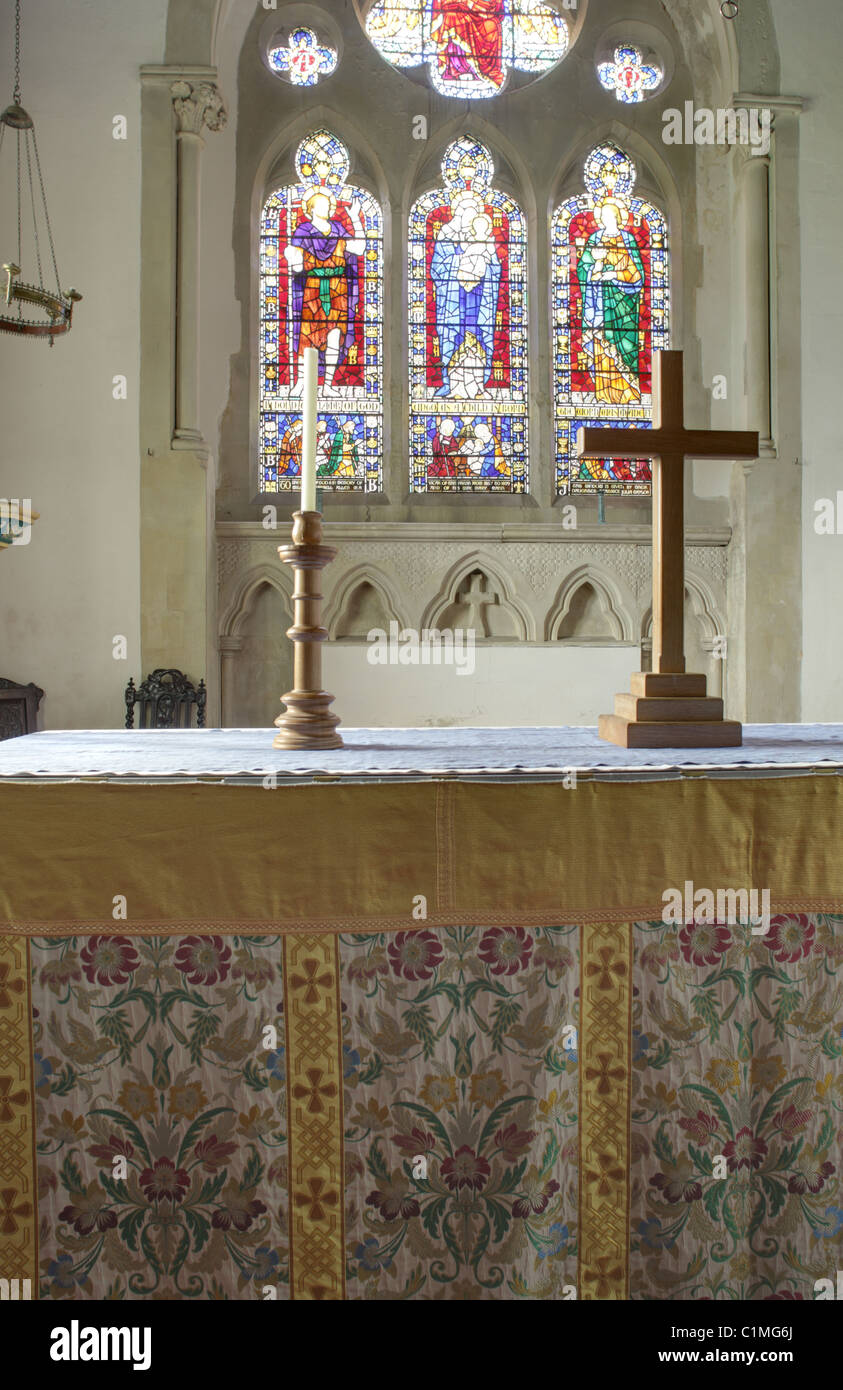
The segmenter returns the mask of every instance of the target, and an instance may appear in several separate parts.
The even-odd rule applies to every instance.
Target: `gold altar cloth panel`
[[[412,925],[413,898],[423,894],[432,925],[651,920],[661,916],[664,890],[690,880],[701,886],[770,888],[773,910],[834,911],[843,905],[843,858],[838,851],[843,812],[843,778],[822,776],[692,780],[653,783],[579,782],[575,791],[558,784],[408,783],[397,785],[247,787],[218,785],[8,784],[0,786],[0,820],[4,826],[3,872],[0,876],[0,929],[18,934],[73,934],[80,931],[184,932],[392,930]],[[630,827],[632,852],[600,858],[606,825]],[[113,899],[126,898],[126,919],[115,921]]]

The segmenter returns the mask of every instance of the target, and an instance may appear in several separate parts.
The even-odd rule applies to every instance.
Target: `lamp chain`
[[[22,263],[22,212],[21,189],[21,132],[17,130],[17,231],[18,235],[17,262],[20,266]]]
[[[52,261],[57,287],[61,293],[60,283],[52,230],[50,221],[45,188],[36,138],[34,128],[31,133],[39,182]],[[40,269],[40,254],[39,256],[39,271]]]
[[[8,125],[14,132],[16,140],[17,244],[17,258],[4,264],[7,278],[4,309],[0,309],[0,331],[42,338],[48,337],[52,346],[56,336],[67,332],[71,328],[74,304],[83,297],[72,287],[65,294],[61,289],[43,175],[33,121],[21,104],[21,18],[22,0],[15,0],[14,96],[12,105],[0,114],[0,148]],[[23,265],[23,201],[24,181],[28,189],[38,284],[18,279]],[[55,291],[46,288],[43,275],[48,267],[46,255],[42,256],[39,221],[46,227],[50,257],[56,283]],[[23,316],[24,305],[33,305],[44,316],[43,321]],[[37,206],[36,178],[43,214],[39,214]]]
[[[21,76],[20,51],[21,0],[16,0],[15,17],[15,72],[14,103],[19,106],[21,105]]]

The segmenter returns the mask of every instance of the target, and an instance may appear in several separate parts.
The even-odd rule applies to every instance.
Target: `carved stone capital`
[[[171,92],[177,123],[177,134],[189,134],[200,135],[204,127],[217,132],[226,125],[227,115],[223,100],[215,84],[208,82],[192,83],[183,79],[171,84]]]
[[[735,165],[738,178],[746,180],[749,175],[756,176],[762,171],[769,171],[772,161],[769,153],[763,154],[754,153],[751,147],[736,146]]]

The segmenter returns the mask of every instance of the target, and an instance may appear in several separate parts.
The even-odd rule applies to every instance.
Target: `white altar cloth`
[[[210,780],[247,783],[274,775],[278,782],[338,779],[353,781],[418,780],[451,776],[475,780],[558,780],[572,771],[601,780],[660,780],[704,775],[745,777],[843,773],[843,724],[799,725],[745,725],[742,749],[624,750],[601,740],[593,727],[341,729],[345,748],[323,752],[287,752],[272,748],[275,729],[137,730],[47,731],[0,743],[0,780],[81,780],[146,782]]]

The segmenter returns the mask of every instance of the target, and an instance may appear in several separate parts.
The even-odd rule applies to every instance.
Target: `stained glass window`
[[[620,46],[615,50],[614,61],[598,64],[597,71],[601,85],[608,91],[614,91],[617,100],[627,103],[639,103],[659,86],[663,77],[663,70],[654,64],[644,64],[639,50],[631,46]]]
[[[504,88],[511,67],[536,74],[544,72],[561,60],[568,48],[568,24],[554,5],[540,0],[377,0],[366,18],[366,34],[386,60],[399,67],[414,67],[427,63],[433,87],[445,95],[468,99],[494,97]]]
[[[319,349],[319,404],[317,468],[318,486],[338,490],[378,490],[382,485],[382,326],[383,262],[381,209],[370,192],[348,183],[349,153],[336,137],[324,129],[309,135],[294,156],[298,182],[279,188],[265,202],[261,222],[260,271],[260,367],[261,371],[260,482],[262,493],[296,491],[300,488],[302,423],[299,401],[303,386],[303,352],[308,345]]]
[[[450,145],[442,163],[443,186],[423,195],[411,209],[409,239],[411,487],[414,492],[525,492],[527,479],[527,300],[526,230],[523,212],[510,196],[493,187],[494,167],[489,149],[468,135]]]
[[[316,34],[308,28],[297,28],[291,34],[287,45],[270,49],[268,56],[271,67],[277,72],[287,77],[293,85],[315,86],[320,77],[330,74],[336,69],[338,57],[334,49],[320,44]]]
[[[653,352],[669,345],[669,261],[667,224],[661,212],[633,194],[637,171],[630,157],[608,142],[591,151],[584,169],[585,191],[563,202],[552,219],[552,289],[558,492],[580,493],[607,492],[625,495],[650,493],[651,471],[649,460],[578,460],[574,449],[579,426],[650,428],[652,421],[651,373]]]

